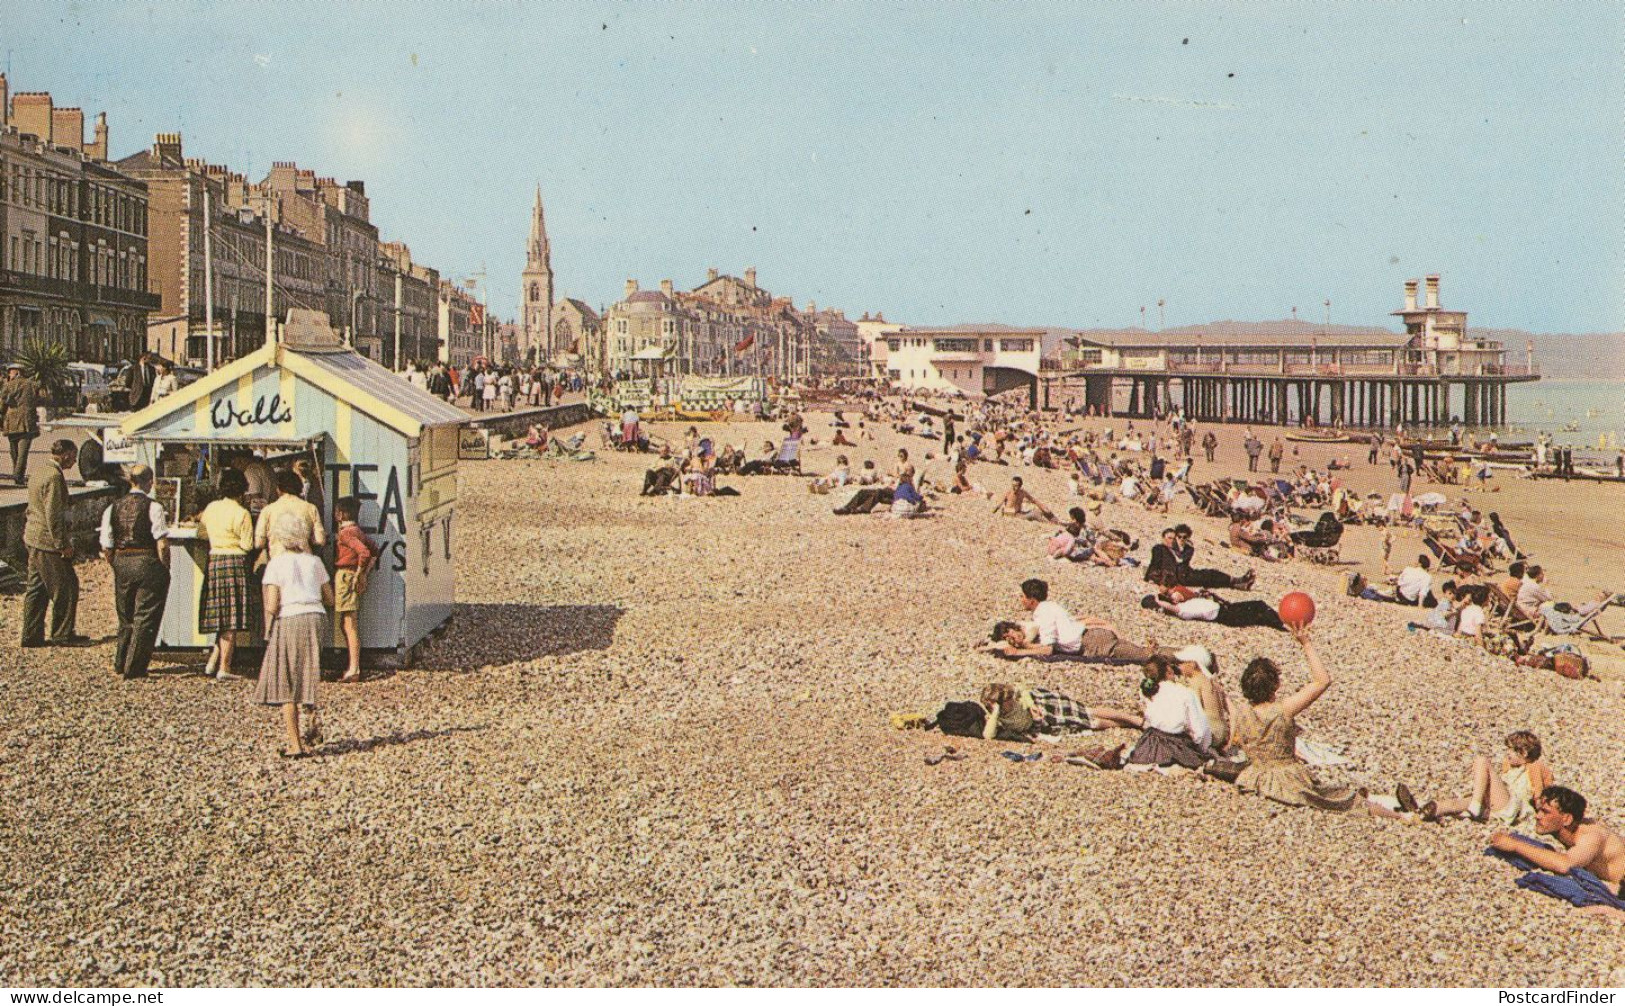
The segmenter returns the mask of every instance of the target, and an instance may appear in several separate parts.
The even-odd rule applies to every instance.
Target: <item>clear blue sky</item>
[[[379,230],[449,275],[488,267],[493,306],[513,313],[534,183],[543,186],[559,291],[597,305],[616,300],[627,277],[695,286],[710,265],[735,274],[752,264],[774,292],[920,324],[977,321],[1083,326],[1132,324],[1164,297],[1168,326],[1219,319],[1320,318],[1329,297],[1335,323],[1387,324],[1405,278],[1442,272],[1445,306],[1469,309],[1471,325],[1585,332],[1623,328],[1622,11],[1618,3],[846,4],[283,3],[185,2],[39,4],[0,0],[13,89],[54,91],[58,101],[109,112],[115,156],[147,146],[156,131],[183,130],[187,151],[261,177],[272,160],[294,160],[325,175],[366,180]]]

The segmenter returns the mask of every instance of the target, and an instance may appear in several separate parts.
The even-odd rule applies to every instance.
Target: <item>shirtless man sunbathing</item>
[[[1042,519],[1054,522],[1055,518],[1053,513],[1026,490],[1021,477],[1017,476],[1012,478],[1011,487],[994,508],[994,512],[1034,520]],[[1025,508],[1029,503],[1034,509],[1030,511]]]
[[[1535,831],[1540,835],[1553,837],[1563,848],[1559,850],[1521,840],[1507,831],[1496,831],[1489,842],[1494,849],[1519,855],[1544,870],[1564,876],[1574,869],[1585,869],[1623,896],[1622,883],[1625,879],[1625,838],[1601,823],[1585,820],[1587,801],[1579,794],[1562,786],[1547,786],[1534,800]]]

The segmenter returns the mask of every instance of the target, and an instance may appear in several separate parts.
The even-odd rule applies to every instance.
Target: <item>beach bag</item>
[[[1558,674],[1566,678],[1578,680],[1586,677],[1587,665],[1585,658],[1577,653],[1557,653],[1553,659],[1553,670]]]
[[[985,712],[980,704],[975,702],[947,702],[936,716],[936,726],[945,734],[956,736],[981,738],[985,724]]]

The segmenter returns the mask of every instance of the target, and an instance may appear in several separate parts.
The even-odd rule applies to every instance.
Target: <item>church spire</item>
[[[528,248],[527,263],[532,268],[545,268],[549,265],[550,253],[546,231],[541,192],[539,182],[536,187]]]
[[[527,252],[527,261],[521,277],[523,313],[521,318],[523,337],[522,352],[534,351],[538,362],[549,360],[560,350],[554,344],[552,318],[554,303],[554,282],[539,182],[536,187]]]

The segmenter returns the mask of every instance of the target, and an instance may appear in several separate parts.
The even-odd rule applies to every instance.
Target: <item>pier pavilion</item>
[[[1405,307],[1393,313],[1404,322],[1405,333],[1374,332],[1343,334],[1302,323],[1296,332],[1257,334],[1196,328],[1164,333],[1136,331],[1066,337],[1060,355],[1043,359],[1038,374],[1039,405],[1056,408],[1069,399],[1120,415],[1147,416],[1181,405],[1188,416],[1202,421],[1334,425],[1353,427],[1445,426],[1457,417],[1470,426],[1504,424],[1507,385],[1539,379],[1530,353],[1523,364],[1508,364],[1502,343],[1470,336],[1465,312],[1445,310],[1439,304],[1439,276],[1426,276],[1425,300],[1418,304],[1418,282],[1405,282]]]

